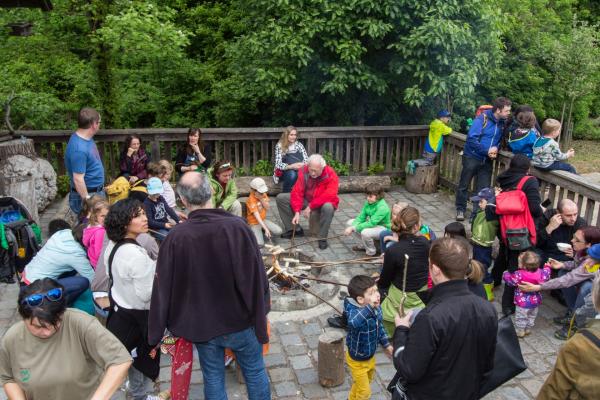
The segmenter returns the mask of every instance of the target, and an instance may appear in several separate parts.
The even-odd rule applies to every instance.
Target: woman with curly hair
[[[137,356],[129,373],[130,393],[134,399],[145,399],[150,391],[151,381],[158,377],[159,369],[159,357],[152,359],[149,355],[151,350],[147,338],[149,309],[156,264],[136,240],[139,235],[148,231],[148,220],[140,202],[133,199],[125,199],[114,204],[105,218],[106,234],[110,241],[104,253],[104,261],[111,285],[109,291],[110,307],[106,326],[124,344],[128,351],[136,350]]]
[[[117,390],[125,378],[131,362],[131,356],[118,339],[104,328],[96,318],[74,309],[67,309],[63,286],[53,279],[45,278],[35,281],[23,288],[18,297],[18,313],[23,319],[11,326],[2,339],[0,350],[0,382],[9,399],[58,399],[67,400],[90,399],[109,399]]]

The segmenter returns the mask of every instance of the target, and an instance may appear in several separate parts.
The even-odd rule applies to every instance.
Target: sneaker
[[[318,245],[319,249],[323,250],[328,248],[328,244],[327,240],[323,239],[319,240],[318,241]]]
[[[233,361],[234,359],[233,357],[229,355],[225,355],[224,359],[224,363],[225,367],[229,366]]]
[[[516,331],[517,337],[520,338],[524,338],[526,335],[526,333],[524,329],[521,329],[517,328]]]
[[[574,333],[577,332],[577,328],[574,324],[570,331],[570,336],[569,333],[569,327],[570,326],[566,325],[561,328],[555,331],[554,336],[556,338],[560,340],[566,340],[573,336]]]
[[[465,217],[464,215],[464,211],[458,210],[456,214],[456,221],[464,221]]]
[[[531,329],[527,328],[526,327],[524,334],[525,332],[525,336],[527,336],[531,334]]]
[[[358,252],[362,252],[366,250],[364,246],[363,246],[356,245],[352,247],[352,250]]]
[[[294,230],[289,230],[281,234],[280,237],[284,239],[290,239],[293,237],[291,236],[298,237],[302,237],[304,236],[304,232],[302,228],[298,226],[295,231],[296,231],[294,236],[293,234]]]
[[[329,325],[330,326],[335,328],[346,329],[347,329],[347,322],[346,318],[342,315],[343,316],[337,315],[334,316],[326,319]]]
[[[573,314],[569,309],[562,317],[557,317],[553,318],[553,322],[558,325],[564,326],[565,325],[570,324]]]

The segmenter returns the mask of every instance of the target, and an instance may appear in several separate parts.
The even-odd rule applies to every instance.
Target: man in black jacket
[[[557,247],[557,243],[564,243],[569,245],[576,231],[588,225],[585,220],[579,216],[579,211],[576,203],[568,199],[559,201],[557,209],[549,209],[544,212],[542,218],[540,218],[537,231],[538,235],[537,248],[543,252],[542,259],[552,258],[561,261],[568,261],[573,259],[573,249],[571,248],[562,251]]]
[[[262,355],[262,344],[268,342],[266,315],[269,311],[270,296],[266,273],[255,237],[244,220],[221,209],[213,209],[211,202],[211,187],[206,176],[197,172],[186,172],[179,181],[177,191],[189,213],[187,221],[174,227],[162,243],[157,262],[150,309],[148,341],[153,345],[158,343],[167,328],[174,336],[183,338],[195,344],[204,376],[204,393],[207,400],[221,398],[225,392],[224,359],[224,349],[229,348],[233,351],[245,377],[249,400],[266,400],[271,398],[269,382]]]
[[[396,328],[394,336],[394,363],[397,373],[389,389],[393,389],[397,380],[402,384],[411,400],[429,399],[444,400],[471,400],[479,399],[480,390],[493,368],[498,322],[494,306],[487,301],[469,292],[465,276],[470,263],[468,245],[465,240],[450,238],[441,238],[432,243],[430,254],[430,272],[434,285],[426,307],[416,315],[411,327],[412,311],[403,317],[396,316]]]

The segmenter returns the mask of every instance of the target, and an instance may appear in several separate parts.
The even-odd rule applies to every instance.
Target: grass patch
[[[600,172],[600,141],[588,140],[576,140],[572,143],[575,150],[575,157],[567,161],[576,167],[578,173],[581,174],[595,172]]]

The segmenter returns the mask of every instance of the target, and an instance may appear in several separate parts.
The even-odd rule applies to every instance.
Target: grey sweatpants
[[[313,214],[318,215],[319,229],[318,237],[322,239],[327,239],[330,226],[334,215],[335,209],[331,203],[325,203],[321,208],[317,209],[311,210],[311,219]],[[295,216],[290,204],[290,193],[281,193],[276,196],[276,201],[279,214],[283,224],[284,232],[290,231],[292,228],[291,220]],[[302,208],[306,208],[308,206],[308,202],[304,200]]]
[[[523,308],[516,305],[515,320],[515,325],[517,329],[529,329],[533,328],[538,311],[538,307],[532,308]]]

